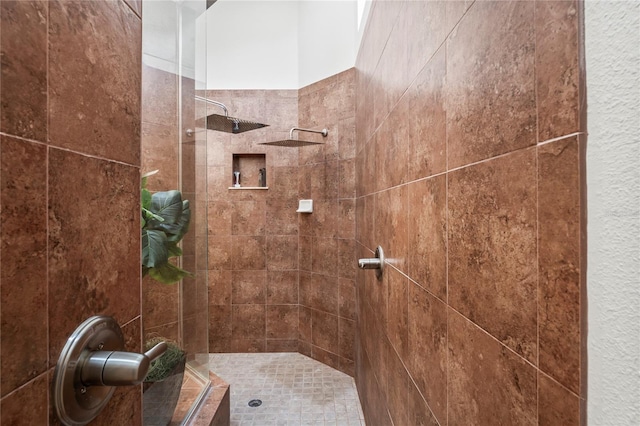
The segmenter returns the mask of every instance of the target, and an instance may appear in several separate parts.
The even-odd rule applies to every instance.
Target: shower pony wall
[[[298,90],[243,90],[207,91],[206,97],[224,103],[235,115],[267,123],[271,126],[237,135],[209,131],[208,163],[210,348],[212,352],[231,352],[298,351],[354,375],[355,293],[355,82],[353,69]],[[265,154],[268,190],[232,189],[233,154]],[[262,142],[285,139],[293,125],[313,129],[329,128],[328,137],[306,133],[304,137],[324,144],[299,148],[257,145]],[[314,199],[314,212],[309,215],[295,213],[300,198]]]
[[[9,425],[58,424],[50,412],[50,379],[62,347],[78,325],[92,315],[112,315],[122,326],[128,351],[141,352],[142,330],[140,263],[140,137],[141,1],[4,1],[0,3],[0,63],[1,236],[0,310],[2,314],[0,336],[1,394],[0,423]],[[142,423],[142,394],[140,386],[118,388],[104,411],[92,425],[138,425]]]
[[[371,257],[375,247],[381,244],[389,261],[381,282],[371,270],[358,274],[358,325],[356,381],[368,425],[472,424],[477,425],[511,424],[584,425],[585,378],[584,288],[584,197],[584,122],[581,118],[584,96],[581,62],[581,3],[575,1],[415,2],[374,1],[357,62],[357,236],[359,257]]]

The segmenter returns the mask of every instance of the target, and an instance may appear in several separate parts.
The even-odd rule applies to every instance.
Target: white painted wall
[[[142,43],[143,61],[145,65],[167,72],[177,74],[178,70],[178,32],[179,10],[176,6],[176,3],[171,1],[153,1],[144,3],[143,24],[144,30],[142,36]]]
[[[298,3],[291,1],[259,1],[219,0],[207,10],[207,84],[210,89],[287,89],[298,88]]]
[[[358,36],[356,0],[218,0],[207,12],[207,84],[210,89],[296,89],[350,68],[354,66],[359,40]]]
[[[587,0],[585,4],[586,60],[588,117],[587,163],[588,255],[587,263],[588,329],[588,421],[590,425],[608,425],[615,426],[640,425],[640,3],[636,1],[605,1]]]
[[[356,42],[357,36],[357,1],[301,1],[299,5],[299,24],[298,29],[299,53],[299,87],[303,87],[354,66],[357,50]]]

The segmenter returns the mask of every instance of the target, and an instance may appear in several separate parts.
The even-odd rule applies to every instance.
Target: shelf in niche
[[[234,172],[236,171],[240,172],[240,187],[230,186],[229,189],[268,189],[265,181],[264,186],[260,186],[260,181],[261,169],[266,169],[266,155],[263,153],[249,153],[243,154],[237,153],[233,155],[233,162],[232,167]],[[231,183],[235,184],[235,178],[231,177]]]

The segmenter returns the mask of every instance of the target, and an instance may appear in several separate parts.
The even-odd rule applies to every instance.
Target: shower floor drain
[[[249,407],[257,407],[261,405],[262,403],[263,402],[259,399],[253,399],[249,401],[248,404]]]

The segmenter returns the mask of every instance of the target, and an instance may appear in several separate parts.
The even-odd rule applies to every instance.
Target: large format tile
[[[394,268],[387,268],[384,273],[384,278],[387,282],[388,295],[386,332],[391,344],[400,357],[406,361],[408,352],[408,329],[407,325],[408,321],[408,279]]]
[[[265,339],[265,305],[232,305],[232,333],[234,339]]]
[[[167,191],[179,188],[178,169],[179,171],[178,157],[178,137],[176,129],[168,126],[142,122],[142,129],[141,143],[142,155],[142,174],[155,170],[159,172],[147,179],[147,188],[151,191]]]
[[[407,372],[401,360],[395,352],[391,351],[386,367],[387,381],[387,400],[389,412],[394,423],[398,425],[409,425],[407,405],[409,386],[411,381]]]
[[[136,165],[140,164],[140,119],[141,63],[141,20],[123,1],[95,2],[57,0],[49,2],[49,141],[53,145]]]
[[[585,423],[580,420],[580,398],[542,373],[538,373],[538,412],[539,414],[538,425],[543,426],[561,425],[566,426],[577,426]]]
[[[208,285],[207,296],[209,305],[231,305],[232,295],[232,271],[216,270],[208,270],[207,273]]]
[[[517,352],[532,362],[537,360],[536,248],[536,165],[534,148],[512,154],[450,173],[448,177],[448,228],[449,243],[448,278],[449,304],[454,308]]]
[[[376,152],[374,158],[375,167],[368,172],[371,173],[372,185],[375,190],[383,190],[407,182],[408,166],[410,162],[409,151],[409,128],[412,123],[406,119],[410,114],[409,97],[403,97],[380,126],[377,131],[374,139]]]
[[[339,309],[338,279],[320,274],[316,274],[300,273],[300,301],[301,305],[332,314],[337,316]]]
[[[538,296],[539,300],[539,368],[576,393],[580,394],[581,360],[581,294],[580,283],[581,265],[580,256],[581,248],[579,150],[577,137],[566,139],[543,145],[538,148],[538,210],[539,230],[538,234],[539,278]]]
[[[441,422],[446,423],[447,392],[447,369],[446,365],[447,353],[447,308],[445,304],[437,299],[414,283],[409,283],[408,336],[408,351],[407,364],[416,385],[434,414]]]
[[[145,329],[156,327],[179,321],[180,297],[180,287],[177,285],[167,285],[157,282],[147,275],[142,282],[142,309],[144,313],[144,323]]]
[[[139,172],[137,168],[120,164],[103,161],[56,149],[49,149],[49,286],[50,362],[54,362],[69,334],[89,316],[99,314],[113,315],[119,322],[128,321],[138,314],[140,309],[140,239]],[[91,176],[89,190],[85,180],[76,178],[80,175]]]
[[[338,276],[339,272],[339,257],[338,246],[339,240],[332,238],[314,238],[312,248],[312,272],[333,276]]]
[[[271,271],[278,270],[298,270],[298,236],[268,236],[266,239],[266,268]]]
[[[298,271],[267,271],[267,304],[298,304]]]
[[[425,402],[417,388],[410,381],[409,385],[408,406],[408,418],[409,424],[416,426],[437,426],[441,425],[437,421],[435,416]]]
[[[209,305],[209,325],[208,330],[209,336],[209,348],[210,352],[231,352],[232,324],[232,310],[231,305]]]
[[[177,130],[178,120],[178,113],[176,100],[178,96],[178,78],[176,74],[168,72],[143,64],[141,76],[142,82],[142,88],[141,119],[143,123],[163,125]],[[223,150],[215,150],[219,152]]]
[[[448,151],[448,168],[454,168],[535,144],[536,140],[536,114],[534,68],[535,43],[534,24],[534,1],[502,1],[475,2],[447,40],[447,73],[446,96]]]
[[[414,182],[408,185],[408,216],[412,225],[409,235],[407,268],[409,277],[423,287],[441,299],[446,301],[447,291],[447,225],[446,194],[446,176],[442,175],[430,179]]]
[[[264,269],[266,265],[266,244],[264,236],[233,236],[232,243],[232,248],[231,263],[234,270],[255,270]],[[211,251],[211,246],[209,248]]]
[[[266,271],[262,270],[233,271],[232,276],[232,290],[231,303],[235,305],[238,304],[265,304],[266,298]]]
[[[576,132],[580,130],[580,88],[579,49],[579,16],[578,12],[579,2],[575,0],[567,1],[535,1],[536,11],[536,85],[538,108],[538,140],[543,141]]]
[[[338,317],[334,315],[320,311],[314,310],[312,312],[312,343],[317,346],[325,350],[337,354],[339,345],[338,332]]]
[[[352,239],[340,239],[338,242],[338,259],[337,263],[338,269],[338,273],[341,278],[355,279],[357,271],[356,242]]]
[[[536,371],[534,367],[456,312],[449,308],[448,317],[448,423],[454,425],[468,424],[481,425],[509,424],[526,425],[536,425]]]
[[[37,342],[43,343],[47,341],[47,230],[46,167],[47,151],[45,146],[0,135],[1,171],[0,201],[2,208],[0,237],[2,258],[0,304],[2,319],[1,334],[2,338],[1,367],[0,372],[2,397],[47,370],[48,354],[46,344],[33,344]]]
[[[407,186],[400,186],[376,194],[375,227],[375,244],[382,246],[387,262],[392,264],[401,271],[406,271],[406,266],[408,250],[408,240],[409,232],[407,218],[408,193]]]
[[[233,203],[233,213],[231,217],[231,231],[232,235],[265,235],[266,219],[266,203],[264,199],[259,201],[237,201]]]
[[[277,199],[272,199],[268,198],[266,202],[266,223],[268,224],[265,229],[266,235],[298,235],[298,214],[296,211],[298,204],[297,200],[282,201]]]
[[[294,305],[270,305],[266,307],[266,337],[269,339],[297,339],[298,335],[298,306]]]
[[[48,392],[49,386],[49,373],[45,372],[33,380],[26,383],[12,393],[2,398],[0,405],[0,409],[2,414],[2,423],[19,426],[27,426],[35,424],[46,424],[49,416]]]
[[[445,49],[441,48],[421,72],[408,90],[401,102],[406,102],[408,106],[407,116],[402,119],[408,122],[407,141],[399,141],[408,145],[407,172],[407,180],[411,181],[446,171],[446,132],[445,87],[446,70]],[[408,2],[413,3],[440,3],[438,2]]]
[[[443,42],[447,34],[446,21],[446,8],[448,1],[407,1],[399,16],[397,26],[398,30],[406,32],[407,54],[407,63],[400,65],[407,68],[407,76],[410,81],[414,79],[432,57]]]
[[[0,2],[0,51],[2,59],[0,66],[0,131],[22,137],[45,142],[47,138],[47,32],[49,2],[42,0]]]

